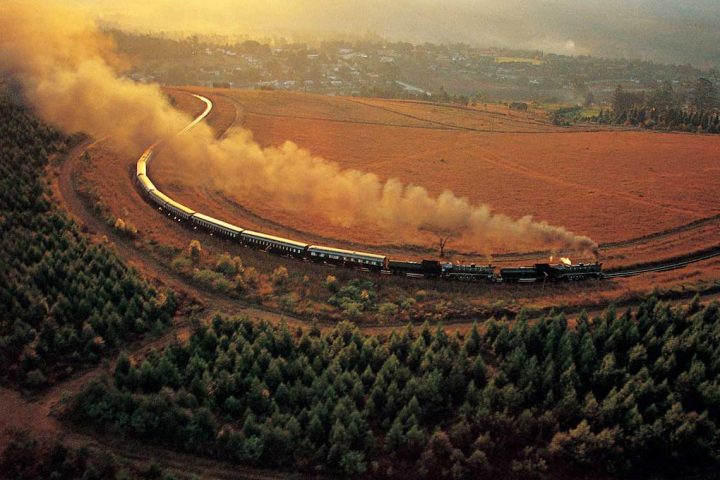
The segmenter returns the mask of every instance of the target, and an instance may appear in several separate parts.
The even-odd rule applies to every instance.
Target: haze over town
[[[271,2],[227,0],[208,2],[189,0],[179,9],[169,0],[146,2],[131,0],[118,3],[110,0],[73,0],[65,3],[82,7],[101,20],[111,25],[148,31],[173,31],[247,35],[280,35],[300,37],[374,33],[389,39],[415,42],[462,42],[474,45],[535,49],[564,54],[638,58],[660,62],[689,63],[702,67],[714,66],[720,62],[720,54],[717,47],[720,34],[716,27],[720,21],[720,3],[710,0],[690,0],[679,2],[660,0],[586,0],[581,2],[572,0],[478,0],[453,0],[442,2],[427,0],[398,0],[391,2],[372,0],[358,2],[323,0],[280,0]]]

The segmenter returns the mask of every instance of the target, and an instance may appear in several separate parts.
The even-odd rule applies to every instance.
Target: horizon
[[[504,48],[522,50],[535,50],[572,56],[586,55],[603,58],[625,58],[672,64],[690,64],[702,69],[716,68],[720,63],[720,54],[716,48],[720,35],[715,27],[720,21],[720,6],[706,0],[692,0],[679,5],[664,1],[639,0],[602,2],[591,0],[582,4],[568,0],[540,0],[532,2],[485,0],[478,2],[456,0],[439,6],[430,1],[411,2],[402,0],[387,7],[374,0],[351,4],[316,0],[301,3],[285,0],[267,5],[252,1],[241,4],[236,0],[226,0],[205,6],[196,0],[187,0],[181,9],[165,0],[146,4],[132,0],[119,7],[106,0],[71,0],[70,4],[80,8],[97,21],[131,31],[213,34],[255,38],[281,37],[298,38],[376,35],[391,42],[450,44],[462,43],[475,47]]]

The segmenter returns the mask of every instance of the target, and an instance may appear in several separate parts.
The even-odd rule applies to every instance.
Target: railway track
[[[706,260],[720,256],[720,247],[717,247],[703,254],[691,257],[683,260],[673,261],[666,263],[662,263],[651,265],[643,266],[627,270],[617,271],[610,271],[604,274],[604,278],[619,278],[635,276],[640,274],[667,271],[682,268],[691,264]]]
[[[605,272],[603,278],[618,278],[629,277],[648,273],[661,272],[682,268],[688,265],[720,256],[720,245],[704,251],[689,255],[684,258],[669,259],[664,262],[660,262],[624,269],[622,267]],[[213,104],[211,100],[201,95],[190,93],[197,99],[205,103],[206,107],[204,111],[199,115],[178,134],[179,135],[186,132],[191,129],[206,118],[213,108]],[[159,143],[155,143],[148,148],[142,158],[145,157],[150,158],[148,154],[152,153]],[[699,224],[709,220],[717,220],[716,216],[711,218],[693,222],[689,225]],[[665,232],[658,232],[661,234]]]

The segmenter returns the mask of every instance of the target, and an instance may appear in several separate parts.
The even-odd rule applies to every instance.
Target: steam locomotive
[[[439,278],[462,281],[484,281],[514,283],[532,283],[540,281],[578,281],[592,278],[599,279],[603,278],[601,263],[575,265],[539,263],[528,267],[519,267],[503,268],[497,273],[492,265],[483,266],[443,263],[432,260],[424,260],[420,262],[394,261],[389,259],[387,273],[412,277]]]
[[[143,153],[136,165],[136,181],[145,197],[161,211],[177,221],[188,222],[193,228],[207,231],[212,235],[216,234],[248,247],[264,250],[272,253],[314,262],[362,269],[392,275],[476,282],[483,281],[491,282],[528,283],[547,281],[575,281],[593,278],[599,279],[604,277],[600,263],[574,265],[541,263],[526,267],[502,268],[497,274],[493,265],[481,266],[444,263],[434,260],[424,260],[420,262],[390,260],[387,256],[363,252],[310,244],[245,229],[195,211],[175,201],[160,191],[147,176],[147,166],[152,158],[153,151],[152,147]]]

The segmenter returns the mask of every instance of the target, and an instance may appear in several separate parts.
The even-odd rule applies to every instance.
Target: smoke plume
[[[208,127],[201,124],[188,135],[176,138],[169,146],[178,164],[191,173],[240,198],[250,195],[262,195],[274,206],[301,214],[308,211],[322,214],[332,224],[350,227],[371,223],[396,232],[405,232],[409,238],[421,230],[470,238],[480,246],[499,243],[594,253],[597,247],[591,239],[528,217],[517,220],[495,213],[486,205],[475,205],[447,190],[433,198],[424,187],[403,184],[393,179],[383,182],[375,174],[342,168],[289,142],[277,147],[262,148],[254,141],[250,132],[238,128],[221,140],[216,140]],[[171,108],[158,87],[138,84],[115,73],[122,63],[113,53],[112,45],[100,34],[91,21],[64,8],[43,3],[10,1],[0,4],[0,71],[21,83],[26,97],[43,118],[69,132],[82,131],[97,137],[109,135],[124,148],[136,153],[159,138],[168,138],[183,128],[190,118]]]

